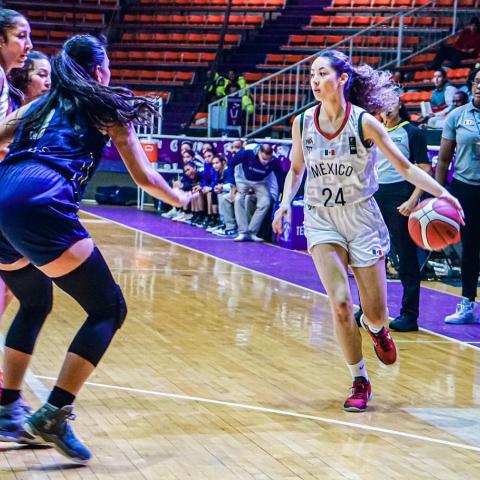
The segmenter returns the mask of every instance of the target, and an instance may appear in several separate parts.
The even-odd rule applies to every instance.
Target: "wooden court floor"
[[[334,339],[326,297],[321,295],[87,215],[86,224],[102,250],[127,298],[129,313],[124,327],[119,331],[111,347],[77,400],[75,429],[95,453],[90,465],[83,468],[70,463],[53,449],[0,444],[0,479],[169,479],[173,480],[380,479],[480,479],[480,350],[426,333],[394,334],[401,357],[395,366],[387,367],[378,363],[368,338],[364,336],[365,354],[375,394],[368,411],[360,415],[341,411],[351,380]],[[25,398],[36,408],[51,388],[68,345],[84,316],[74,302],[56,289],[54,309],[43,330],[25,388]],[[9,308],[1,330],[3,336],[15,311],[14,303]]]

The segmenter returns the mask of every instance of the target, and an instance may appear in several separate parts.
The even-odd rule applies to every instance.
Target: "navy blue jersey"
[[[17,131],[8,153],[2,164],[6,166],[23,161],[38,162],[56,171],[71,182],[76,200],[80,200],[87,185],[98,165],[108,137],[102,134],[89,120],[87,116],[74,110],[69,100],[64,99],[57,107],[51,110],[47,115],[41,129],[34,131],[25,129],[21,126]],[[46,99],[45,97],[35,102],[27,113],[39,107]]]
[[[201,186],[202,184],[203,175],[201,173],[197,172],[194,178],[192,179],[183,173],[181,181],[182,185],[182,190],[187,191],[192,191],[193,187],[197,186]]]
[[[201,172],[202,177],[201,186],[203,187],[208,186],[212,186],[213,179],[215,174],[215,171],[213,167],[210,163],[205,162],[203,172]]]
[[[233,171],[237,165],[242,165],[245,177],[248,181],[259,182],[265,181],[266,178],[273,172],[276,176],[279,188],[282,188],[285,175],[280,163],[277,159],[273,159],[266,164],[262,164],[259,159],[257,154],[254,151],[242,149],[228,162],[228,167]]]
[[[229,168],[225,166],[221,172],[215,171],[214,172],[213,180],[211,185],[213,189],[213,187],[219,184],[228,184],[233,185],[235,184],[232,173],[232,169]]]

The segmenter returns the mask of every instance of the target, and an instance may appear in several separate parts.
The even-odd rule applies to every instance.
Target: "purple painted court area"
[[[142,211],[129,207],[82,206],[83,210],[139,230],[214,256],[285,281],[323,293],[325,291],[319,280],[311,258],[306,254],[266,244],[259,244],[251,242],[235,243],[231,240],[217,237],[201,229],[162,218],[157,213]],[[421,327],[445,336],[465,342],[480,342],[480,325],[471,325],[453,326],[443,324],[444,315],[454,312],[459,297],[422,287],[420,316],[419,323]],[[401,298],[401,284],[392,280],[388,285],[388,297],[390,313],[393,317],[398,314]],[[357,290],[351,278],[352,291],[356,302],[358,302]]]

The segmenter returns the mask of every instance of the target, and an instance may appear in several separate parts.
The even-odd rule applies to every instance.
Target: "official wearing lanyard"
[[[480,198],[480,67],[473,70],[469,76],[468,84],[472,92],[472,101],[464,106],[454,109],[448,116],[443,130],[436,175],[436,179],[442,184],[446,183],[448,168],[455,152],[455,166],[451,188],[451,193],[458,198],[464,210],[465,216],[465,226],[461,229],[463,251],[461,267],[462,271],[462,300],[457,306],[456,312],[445,318],[445,323],[452,324],[463,324],[478,323],[480,315],[476,310],[475,300],[477,292],[477,284],[480,271],[480,221],[478,213],[478,206]]]

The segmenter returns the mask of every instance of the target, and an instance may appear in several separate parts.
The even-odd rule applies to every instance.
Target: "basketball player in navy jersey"
[[[393,364],[396,360],[396,347],[384,323],[388,318],[384,257],[389,249],[389,234],[373,196],[378,187],[375,165],[374,145],[375,143],[405,179],[435,196],[447,199],[461,212],[459,202],[428,175],[404,157],[391,140],[384,128],[369,112],[387,111],[399,100],[389,73],[376,71],[366,65],[354,67],[349,57],[338,51],[325,51],[318,55],[311,66],[311,87],[318,104],[297,117],[293,126],[293,144],[290,169],[285,182],[282,202],[274,217],[273,228],[276,233],[282,232],[282,217],[288,213],[289,206],[301,183],[305,169],[307,173],[305,189],[305,231],[309,250],[330,301],[336,334],[353,378],[351,393],[344,404],[344,410],[358,412],[365,410],[371,394],[371,388],[362,354],[361,337],[353,316],[351,295],[346,268],[351,267],[357,281],[363,310],[362,324],[372,339],[377,356],[384,364]]]
[[[88,35],[78,35],[67,41],[61,52],[52,62],[52,89],[47,95],[20,109],[0,124],[0,147],[10,143],[8,156],[0,164],[0,276],[21,304],[6,337],[4,356],[4,384],[0,406],[0,441],[50,442],[65,456],[79,463],[86,463],[91,457],[89,450],[74,434],[68,420],[73,419],[73,402],[80,389],[104,354],[117,330],[121,327],[127,312],[123,296],[100,252],[78,218],[79,204],[86,186],[97,168],[105,143],[111,138],[135,182],[153,196],[178,207],[188,204],[191,195],[172,190],[161,176],[151,169],[134,131],[133,124],[144,122],[154,111],[154,104],[141,97],[134,97],[128,89],[109,87],[110,74],[108,57],[100,40]],[[44,405],[29,417],[20,394],[23,379],[31,358],[38,334],[52,307],[52,282],[75,299],[87,313],[87,318],[71,343],[56,384]]]

